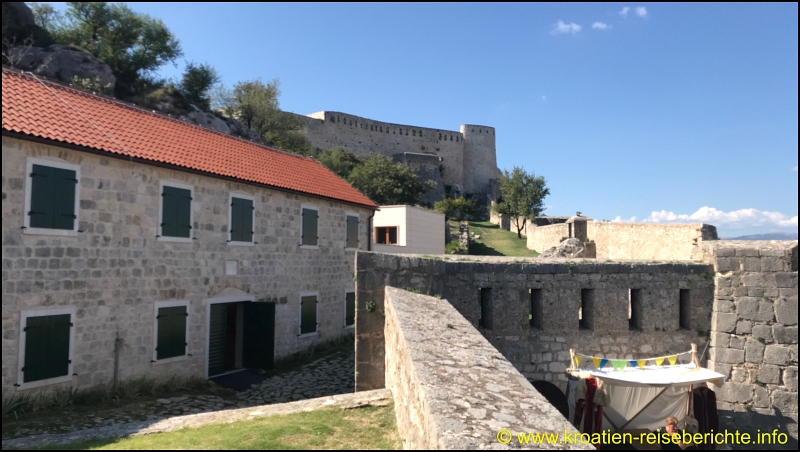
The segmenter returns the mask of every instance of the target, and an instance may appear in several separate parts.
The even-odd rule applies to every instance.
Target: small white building
[[[378,252],[401,254],[445,254],[445,217],[441,213],[409,205],[395,205],[393,206],[381,206],[379,211],[375,213],[373,220],[373,230],[374,250]]]

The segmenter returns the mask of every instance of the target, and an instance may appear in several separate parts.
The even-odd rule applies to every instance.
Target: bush
[[[446,219],[446,220],[453,219],[460,221],[476,219],[480,214],[476,200],[471,198],[469,199],[462,197],[455,199],[447,197],[440,201],[437,201],[434,205],[434,209],[444,214]]]

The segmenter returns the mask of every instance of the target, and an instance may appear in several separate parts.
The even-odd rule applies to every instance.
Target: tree
[[[303,124],[294,116],[279,110],[278,98],[280,94],[278,79],[274,79],[266,85],[259,80],[246,81],[237,83],[231,91],[221,86],[216,88],[213,93],[213,103],[212,108],[219,109],[224,115],[237,119],[247,127],[255,131],[263,138],[265,143],[285,150],[302,154],[307,154],[311,151],[302,132]]]
[[[68,2],[67,10],[64,16],[43,5],[35,5],[33,9],[37,24],[44,28],[56,43],[74,46],[103,60],[111,69],[116,79],[116,92],[118,97],[129,98],[143,91],[149,85],[155,84],[152,78],[154,71],[165,63],[173,62],[182,54],[180,43],[161,21],[144,14],[136,13],[125,5],[102,2]]]
[[[543,211],[543,199],[550,193],[542,176],[536,177],[533,173],[529,174],[522,168],[515,166],[511,172],[504,170],[499,182],[501,197],[492,207],[495,212],[508,217],[517,229],[518,237],[521,238],[521,230],[525,227],[527,219],[533,219]]]
[[[455,199],[447,197],[442,200],[434,203],[434,209],[444,214],[446,221],[450,219],[461,220],[468,220],[479,216],[479,211],[476,200],[471,198],[469,199],[462,197]]]
[[[316,157],[319,162],[343,179],[347,180],[351,172],[358,166],[363,164],[362,160],[352,153],[341,148],[336,148],[323,151],[319,154]]]
[[[433,181],[422,182],[410,167],[402,164],[393,162],[390,158],[379,154],[372,154],[364,160],[362,165],[356,166],[349,175],[347,181],[356,188],[380,205],[408,204],[412,205],[417,204],[423,195],[436,185]]]
[[[208,111],[211,105],[210,89],[219,82],[219,77],[216,71],[212,66],[205,64],[197,64],[189,62],[187,65],[180,83],[179,90],[186,100],[203,110]]]

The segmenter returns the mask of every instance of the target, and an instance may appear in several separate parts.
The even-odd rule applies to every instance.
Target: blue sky
[[[164,67],[162,76],[178,78],[187,60],[216,66],[226,85],[255,78],[281,80],[281,108],[303,114],[324,110],[340,111],[381,121],[455,130],[464,122],[496,127],[498,166],[505,170],[517,165],[545,177],[552,192],[545,203],[551,216],[581,212],[596,219],[663,222],[702,221],[717,225],[721,237],[773,231],[797,231],[798,179],[798,4],[663,4],[631,3],[583,4],[210,4],[135,3],[130,7],[163,20],[181,41],[185,56],[176,67]]]

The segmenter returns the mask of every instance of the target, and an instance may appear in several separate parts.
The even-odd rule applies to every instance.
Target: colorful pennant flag
[[[676,363],[677,359],[677,355],[673,355],[668,357],[667,358],[669,362],[673,367]]]
[[[582,360],[582,356],[578,355],[576,355],[574,356],[575,366],[578,367],[579,367]]]
[[[631,360],[630,359],[629,364],[632,367],[636,367],[637,365],[637,361],[633,360]]]
[[[599,365],[598,370],[601,370],[607,363],[608,365],[609,360],[604,358],[600,360],[600,367]]]
[[[611,361],[612,367],[614,371],[623,371],[627,364],[627,360],[620,360],[614,359],[612,360]]]
[[[664,361],[665,358],[663,357],[659,357],[654,359],[655,361],[656,366],[661,366]]]
[[[595,368],[599,370],[600,369],[602,364],[601,362],[601,358],[596,357],[592,357],[593,365],[594,363]]]
[[[645,365],[646,365],[647,360],[645,359],[640,359],[636,361],[636,365],[637,364],[639,368],[643,370]]]

